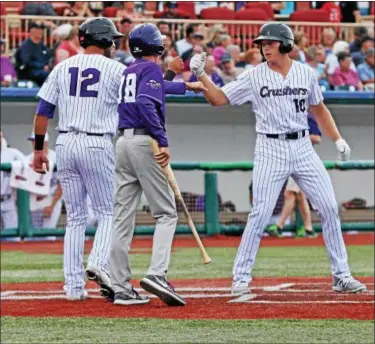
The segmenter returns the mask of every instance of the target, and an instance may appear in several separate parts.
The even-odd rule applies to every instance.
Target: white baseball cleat
[[[236,296],[245,294],[250,293],[249,284],[248,282],[244,281],[239,281],[232,284],[231,293],[231,294]]]
[[[337,292],[341,292],[358,293],[364,291],[366,291],[366,286],[357,280],[350,276],[348,277],[344,277],[340,278],[336,277],[333,277],[333,285],[332,289]]]
[[[85,290],[82,291],[82,292],[75,294],[68,294],[67,292],[67,300],[72,301],[80,301],[84,300],[88,298],[88,292]]]

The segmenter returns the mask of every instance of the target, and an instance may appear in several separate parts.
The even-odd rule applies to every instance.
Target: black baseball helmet
[[[102,17],[95,17],[87,20],[82,24],[80,26],[78,35],[80,44],[83,48],[87,48],[88,46],[93,45],[105,49],[112,47],[114,40],[123,37],[123,34],[117,31],[115,24],[110,20],[106,18]]]
[[[280,47],[280,51],[282,54],[286,54],[292,51],[294,44],[294,35],[291,29],[287,25],[280,23],[272,22],[266,24],[262,26],[260,30],[259,35],[254,41],[255,44],[261,44],[262,40],[277,41],[281,42]]]

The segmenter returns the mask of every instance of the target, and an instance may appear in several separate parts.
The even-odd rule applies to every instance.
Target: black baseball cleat
[[[139,294],[133,287],[132,289],[124,292],[121,292],[115,293],[114,300],[113,304],[118,305],[140,305],[149,303],[150,299],[147,297],[139,295]]]
[[[140,282],[141,287],[145,290],[157,296],[165,303],[170,306],[182,306],[186,305],[185,299],[178,295],[175,291],[173,287],[165,278],[161,276],[151,275],[146,275]]]

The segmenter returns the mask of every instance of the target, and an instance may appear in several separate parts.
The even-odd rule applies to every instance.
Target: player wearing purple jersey
[[[170,189],[161,167],[167,165],[170,159],[169,144],[166,129],[165,106],[165,94],[173,92],[183,94],[188,88],[196,91],[204,89],[200,82],[192,83],[183,83],[163,82],[163,76],[160,67],[156,64],[157,60],[164,50],[163,38],[156,26],[152,24],[140,24],[133,29],[129,36],[129,44],[132,54],[137,59],[124,73],[119,93],[119,125],[120,137],[116,145],[114,220],[111,243],[110,258],[110,274],[115,293],[114,304],[123,305],[145,304],[149,302],[149,298],[139,295],[134,289],[130,281],[131,277],[131,272],[129,264],[129,251],[135,227],[136,207],[143,190],[148,201],[152,214],[156,221],[153,244],[151,263],[146,277],[142,279],[141,286],[146,290],[156,295],[170,306],[185,305],[185,300],[177,294],[166,278],[170,257],[172,242],[178,218],[173,194]],[[154,157],[150,143],[152,137],[159,143],[161,153]]]

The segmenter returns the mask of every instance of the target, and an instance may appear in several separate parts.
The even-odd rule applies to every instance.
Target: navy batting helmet
[[[253,42],[260,45],[263,40],[276,41],[282,42],[281,43],[279,48],[281,53],[286,54],[292,51],[294,44],[294,35],[291,29],[285,24],[272,22],[273,23],[268,23],[262,26],[260,30],[259,35]]]
[[[91,45],[97,46],[101,48],[106,49],[112,47],[114,40],[123,37],[123,34],[117,31],[115,24],[110,20],[106,18],[102,17],[97,17],[86,20],[79,28],[79,40],[80,44],[84,49]]]
[[[135,58],[146,56],[156,55],[161,56],[164,51],[164,46],[163,37],[160,32],[156,25],[147,23],[148,24],[140,24],[134,27],[131,31],[129,35],[129,45],[131,53]]]

